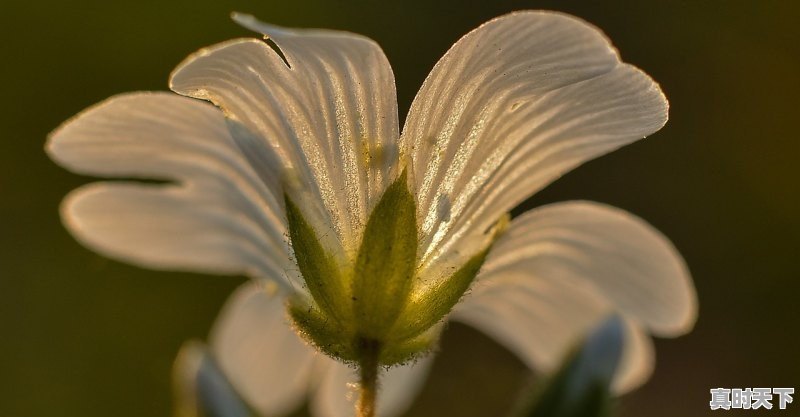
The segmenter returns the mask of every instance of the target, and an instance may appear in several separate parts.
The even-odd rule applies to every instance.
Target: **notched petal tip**
[[[210,59],[214,54],[229,48],[233,48],[239,46],[250,46],[256,48],[261,48],[268,54],[270,47],[260,39],[250,38],[236,38],[203,48],[191,54],[187,57],[170,73],[168,85],[169,89],[178,94],[193,98],[210,101],[219,107],[219,104],[203,85],[197,83],[197,77],[201,75],[197,72],[205,69],[200,62],[206,58]]]
[[[231,19],[244,28],[263,35],[268,39],[273,36],[290,35],[292,30],[263,22],[258,19],[253,15],[234,11],[231,14]]]
[[[259,21],[253,15],[236,11],[230,13],[230,18],[235,22],[241,26],[250,30],[257,31],[251,26]]]

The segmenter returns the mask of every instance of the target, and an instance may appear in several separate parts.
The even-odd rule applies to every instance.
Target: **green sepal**
[[[413,338],[436,324],[447,315],[467,290],[482,266],[489,251],[488,247],[472,257],[453,274],[435,285],[417,298],[408,303],[399,320],[394,324],[393,340],[404,340]]]
[[[355,340],[353,335],[339,323],[326,316],[313,306],[307,306],[302,303],[290,301],[288,305],[290,316],[298,331],[304,339],[329,356],[348,363],[355,363],[359,359],[357,350],[354,344]]]
[[[418,271],[418,238],[416,202],[408,187],[407,172],[403,172],[387,189],[371,212],[363,231],[358,251],[352,265],[331,255],[318,238],[320,231],[314,229],[291,199],[285,195],[289,234],[297,265],[309,290],[310,299],[294,299],[289,304],[289,311],[296,327],[306,340],[331,357],[350,363],[360,364],[359,346],[367,342],[374,343],[378,352],[378,363],[387,366],[407,362],[431,350],[435,345],[442,327],[441,322],[467,290],[480,270],[492,245],[508,223],[508,217],[501,218],[486,234],[485,247],[466,261],[449,277],[417,293],[413,293]]]
[[[404,306],[412,286],[416,265],[416,255],[418,244],[418,234],[416,226],[416,205],[413,195],[408,191],[407,175],[404,170],[399,178],[389,186],[373,210],[366,225],[356,260],[353,276],[353,302],[357,331],[361,337],[382,340],[390,330]]]
[[[300,210],[288,196],[284,195],[290,239],[297,265],[314,300],[325,316],[335,319],[340,325],[352,322],[352,308],[350,304],[351,296],[349,276],[343,272],[333,256],[327,252],[319,240],[317,233],[304,217]]]
[[[452,309],[468,289],[480,270],[493,244],[502,234],[506,229],[510,220],[510,216],[506,214],[499,219],[487,233],[491,234],[489,242],[484,249],[474,255],[454,273],[436,284],[408,302],[392,329],[392,339],[401,341],[412,339],[433,326],[445,317]]]
[[[400,365],[412,362],[416,359],[424,356],[436,348],[443,326],[437,325],[420,334],[415,337],[386,345],[381,352],[380,359],[380,364],[386,366]]]

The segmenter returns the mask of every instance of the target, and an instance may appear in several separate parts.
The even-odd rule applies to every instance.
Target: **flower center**
[[[465,292],[481,267],[491,244],[469,259],[447,278],[422,290],[416,283],[419,279],[417,211],[415,200],[408,187],[407,176],[405,170],[386,190],[372,212],[364,229],[357,255],[351,266],[345,267],[326,251],[317,233],[303,215],[300,209],[289,197],[285,196],[290,238],[298,268],[302,274],[311,298],[293,297],[289,303],[289,312],[300,333],[310,342],[329,355],[348,362],[359,362],[361,348],[367,341],[379,349],[378,359],[381,365],[391,365],[407,361],[429,350],[436,342],[441,329],[439,324]]]

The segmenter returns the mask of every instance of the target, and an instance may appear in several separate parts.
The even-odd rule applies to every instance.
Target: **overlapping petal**
[[[306,398],[315,378],[315,365],[320,357],[316,350],[302,341],[288,323],[283,297],[276,294],[271,295],[261,286],[254,284],[244,284],[230,297],[213,328],[210,338],[211,349],[223,372],[244,399],[265,417],[285,415],[299,407]]]
[[[666,336],[680,335],[691,329],[697,313],[696,297],[688,270],[681,256],[665,236],[641,219],[623,210],[598,203],[583,201],[574,201],[543,206],[525,213],[513,221],[507,233],[497,244],[486,263],[480,279],[488,281],[515,271],[526,271],[535,276],[553,280],[573,280],[591,288],[609,301],[623,314],[631,317],[656,334]]]
[[[394,77],[387,60],[379,46],[367,38],[350,33],[324,30],[290,30],[259,23],[251,18],[239,16],[238,20],[251,28],[264,32],[278,46],[286,61],[264,41],[252,39],[235,40],[205,49],[191,56],[174,71],[170,85],[177,93],[211,101],[222,109],[234,125],[234,137],[250,159],[257,162],[266,177],[278,177],[286,192],[304,209],[304,213],[325,235],[329,229],[349,256],[354,256],[362,229],[372,208],[392,178],[397,159],[398,120]],[[264,161],[277,161],[266,165]]]
[[[516,12],[495,19],[464,35],[436,65],[414,100],[402,134],[401,149],[406,153],[417,188],[422,238],[421,252],[428,268],[456,253],[467,257],[486,244],[489,228],[500,216],[555,179],[584,162],[657,131],[667,120],[667,102],[657,85],[643,72],[620,61],[615,50],[599,30],[577,18],[550,12]]]
[[[285,227],[277,193],[260,180],[231,137],[222,114],[210,104],[165,93],[133,93],[112,98],[85,111],[54,132],[49,139],[46,149],[52,158],[75,172],[88,175],[169,181],[165,184],[147,184],[128,182],[95,183],[76,190],[67,197],[62,206],[62,214],[66,225],[77,238],[96,251],[115,258],[159,269],[179,269],[230,274],[243,273],[254,277],[277,278],[278,282],[288,286],[289,257],[283,234]]]
[[[354,415],[354,387],[357,380],[355,370],[325,356],[306,344],[290,326],[282,297],[268,294],[260,285],[246,283],[231,296],[214,327],[211,337],[212,350],[223,372],[246,401],[266,417],[283,415],[298,407],[307,397],[311,397],[311,409],[316,417],[337,417]],[[415,363],[390,369],[381,377],[381,393],[378,406],[382,416],[389,417],[398,415],[407,409],[422,387],[422,382],[428,371],[433,358],[426,358]]]
[[[644,381],[652,368],[652,349],[645,331],[666,336],[674,336],[688,332],[696,317],[696,297],[686,266],[672,244],[660,233],[640,219],[622,210],[597,203],[577,201],[553,204],[535,209],[512,221],[507,233],[497,242],[478,277],[479,282],[454,315],[454,319],[466,322],[501,340],[535,368],[550,369],[559,359],[563,351],[606,315],[615,312],[621,313],[627,324],[630,350],[623,358],[616,386],[624,390]]]

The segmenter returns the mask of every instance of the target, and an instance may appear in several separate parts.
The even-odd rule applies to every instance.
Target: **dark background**
[[[684,338],[657,341],[657,369],[650,383],[621,400],[624,417],[709,415],[709,387],[800,387],[798,315],[800,220],[798,110],[800,91],[800,3],[788,1],[583,2],[575,1],[201,1],[80,1],[32,0],[4,3],[0,24],[2,38],[0,138],[0,417],[153,417],[170,415],[170,366],[179,345],[188,338],[203,338],[227,294],[243,279],[148,271],[110,261],[79,246],[61,226],[56,209],[62,196],[88,179],[69,174],[49,161],[41,150],[47,133],[76,112],[113,94],[136,90],[165,90],[168,74],[186,55],[203,46],[249,34],[227,18],[232,9],[252,13],[266,21],[288,26],[338,28],[368,35],[381,43],[395,70],[402,116],[429,69],[455,40],[487,19],[518,8],[556,9],[580,16],[605,30],[627,61],[638,65],[660,82],[671,103],[671,122],[655,136],[580,167],[533,198],[525,206],[569,199],[592,199],[622,207],[645,218],[670,237],[688,261],[699,294],[700,314],[695,331]],[[489,340],[465,327],[451,326],[433,376],[411,416],[496,416],[527,378],[518,360]],[[786,412],[770,411],[782,416],[800,415],[799,394]],[[748,415],[759,412],[745,411],[726,415]]]

